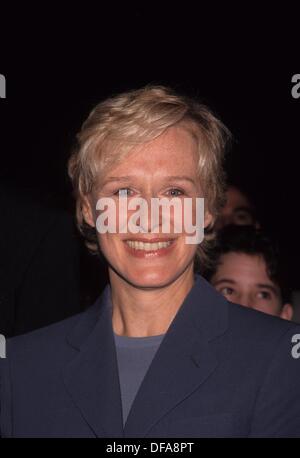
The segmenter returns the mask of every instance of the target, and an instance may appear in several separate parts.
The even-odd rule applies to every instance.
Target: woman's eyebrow
[[[190,177],[188,176],[183,175],[179,176],[169,176],[165,177],[165,180],[168,181],[176,180],[181,181],[188,181],[195,185],[195,181]]]
[[[130,176],[118,176],[120,177],[112,176],[108,177],[103,181],[103,185],[112,182],[129,181],[132,179],[134,179],[138,178],[134,175]],[[166,182],[175,180],[182,181],[188,181],[194,185],[195,185],[195,182],[192,178],[188,176],[181,175],[179,176],[170,176],[162,177],[163,181],[167,181]]]
[[[102,184],[104,185],[108,183],[113,182],[128,181],[136,177],[132,176],[121,176],[117,177],[111,176],[104,179]]]

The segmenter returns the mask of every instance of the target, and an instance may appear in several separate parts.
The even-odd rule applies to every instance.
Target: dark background
[[[37,194],[50,196],[57,206],[71,209],[70,186],[66,171],[66,163],[75,134],[92,107],[107,95],[151,83],[166,84],[190,95],[195,95],[215,110],[234,135],[235,143],[227,158],[227,166],[230,178],[252,196],[263,226],[279,239],[293,289],[300,289],[300,278],[298,271],[300,220],[298,216],[300,131],[300,100],[291,97],[292,75],[300,72],[299,15],[293,3],[269,7],[265,10],[253,3],[220,8],[219,3],[211,2],[209,12],[202,2],[196,8],[187,3],[169,7],[145,2],[143,8],[129,4],[125,7],[113,2],[110,7],[75,6],[63,11],[61,6],[51,10],[44,6],[18,6],[2,9],[0,40],[0,73],[5,75],[7,83],[7,99],[0,99],[0,178],[11,183],[35,189]]]

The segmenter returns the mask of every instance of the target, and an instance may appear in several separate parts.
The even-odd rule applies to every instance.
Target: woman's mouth
[[[146,242],[138,240],[126,240],[125,243],[127,251],[134,256],[144,258],[162,256],[168,254],[172,250],[174,245],[175,239],[168,239],[170,240],[165,240],[150,242],[146,241]]]

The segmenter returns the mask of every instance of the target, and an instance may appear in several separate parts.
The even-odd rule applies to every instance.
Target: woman
[[[3,360],[1,402],[1,433],[7,437],[154,437],[300,436],[300,396],[298,384],[300,364],[291,354],[291,337],[300,332],[299,327],[228,302],[195,272],[196,260],[202,268],[209,260],[211,228],[222,204],[224,195],[222,165],[223,153],[229,134],[226,128],[205,106],[162,87],[147,87],[116,96],[101,103],[92,111],[78,135],[78,143],[70,159],[69,170],[76,194],[78,224],[91,251],[101,253],[107,261],[110,282],[96,304],[82,314],[54,325],[11,340],[7,346],[7,359]],[[187,243],[185,227],[180,233],[175,231],[175,212],[169,214],[170,233],[162,232],[164,213],[160,214],[157,228],[150,224],[152,215],[150,209],[148,223],[139,219],[140,232],[117,230],[104,231],[99,221],[105,209],[100,202],[114,202],[115,217],[119,223],[122,215],[118,212],[126,196],[127,223],[134,212],[130,202],[137,197],[151,204],[153,198],[178,199],[184,208],[187,197],[193,201],[191,220],[196,221],[197,199],[205,198],[203,225],[206,229],[203,243]]]

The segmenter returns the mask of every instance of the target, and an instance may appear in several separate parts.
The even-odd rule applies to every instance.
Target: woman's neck
[[[109,271],[113,308],[112,323],[115,334],[131,337],[144,337],[156,335],[160,335],[166,333],[172,321],[194,283],[194,277],[193,266],[190,267],[179,277],[175,281],[168,285],[160,288],[144,289],[133,286],[110,269]]]

